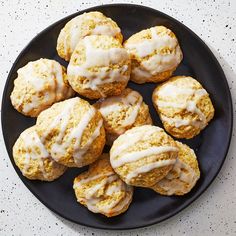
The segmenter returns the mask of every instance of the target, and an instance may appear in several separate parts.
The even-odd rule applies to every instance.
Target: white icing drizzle
[[[122,183],[120,180],[121,185],[126,187],[122,187],[126,189],[122,190],[127,192],[126,193],[123,199],[120,201],[114,200],[116,201],[111,201],[111,203],[103,208],[103,212],[104,211],[107,213],[112,213],[121,211],[124,207],[128,204],[132,197],[132,187],[130,186],[125,185],[123,181]],[[119,191],[121,191],[120,189]]]
[[[94,29],[92,30],[92,34],[99,35],[104,35],[113,36],[113,37],[117,35],[119,32],[120,34],[120,29],[118,28],[114,28],[109,25],[96,25]]]
[[[168,174],[165,178],[158,182],[157,185],[166,191],[167,196],[168,195],[172,195],[176,193],[177,192],[187,193],[195,184],[199,177],[198,177],[193,169],[186,163],[178,158],[173,168]]]
[[[120,32],[119,28],[114,26],[109,22],[107,18],[98,18],[100,17],[95,18],[95,17],[88,13],[85,13],[74,18],[69,22],[68,22],[70,26],[69,33],[69,34],[64,30],[61,31],[63,42],[65,55],[66,55],[73,52],[79,40],[87,35],[104,35],[115,36]],[[88,27],[83,33],[83,30],[81,30],[82,26],[82,24],[85,24],[87,20],[91,20],[95,22],[96,24],[95,28],[91,31]]]
[[[39,61],[31,62],[30,62],[26,65],[18,70],[18,76],[27,83],[31,84],[35,89],[36,91],[40,91],[44,89],[45,83],[45,79],[41,77],[36,76],[35,66],[37,62],[38,63],[40,64],[40,70],[43,74],[45,72],[47,73],[48,68],[46,64],[42,62],[44,61],[42,60],[37,60]],[[49,80],[50,85],[53,85],[53,80]]]
[[[35,108],[38,108],[39,107],[41,102],[38,96],[34,95],[31,98],[31,102],[27,103],[24,104],[23,101],[25,97],[26,96],[22,96],[22,102],[19,103],[19,106],[23,104],[23,106],[22,110],[24,113],[28,113],[29,112]],[[46,99],[48,100],[51,98]]]
[[[122,126],[127,126],[132,125],[135,121],[138,115],[138,113],[140,109],[141,105],[143,101],[142,95],[141,97],[136,91],[132,91],[132,92],[128,94],[125,101],[123,101],[124,104],[128,106],[129,105],[131,106],[135,104],[131,113],[123,122]]]
[[[117,182],[117,185],[109,185],[106,191],[106,194],[111,196],[117,192],[120,191],[124,190],[124,185],[122,181]]]
[[[29,130],[25,130],[20,136],[24,144],[24,148],[23,149],[25,150],[24,167],[22,171],[23,175],[24,173],[25,175],[30,167],[30,159],[36,160],[38,161],[40,170],[42,174],[46,179],[47,175],[47,174],[44,167],[43,159],[51,157],[40,140],[35,130],[32,130],[32,128]]]
[[[140,174],[146,173],[156,168],[160,168],[166,166],[172,165],[175,164],[176,160],[177,159],[172,159],[168,160],[161,160],[154,163],[150,163],[140,167],[136,169],[131,172],[129,172],[129,173],[126,177],[126,182],[129,183],[130,183],[131,179],[139,175]]]
[[[152,77],[152,74],[147,71],[143,68],[139,67],[136,67],[132,69],[131,73],[135,79],[139,81],[141,83],[145,83],[148,78]]]
[[[63,79],[63,71],[62,66],[58,63],[52,63],[52,71],[54,78],[55,88],[56,86],[55,93],[55,97],[56,95],[55,101],[59,101],[65,98],[66,98],[70,97],[73,93],[72,89],[68,87],[68,89],[66,86]]]
[[[81,186],[82,185],[98,179],[102,177],[106,177],[114,175],[114,172],[109,172],[105,173],[99,174],[89,177],[86,178],[76,182],[74,185],[74,189]]]
[[[174,38],[167,34],[171,31],[170,30],[164,35],[159,35],[156,31],[154,27],[150,29],[152,37],[151,39],[145,39],[141,42],[133,44],[127,43],[125,46],[130,52],[138,55],[139,57],[144,58],[151,55],[153,55],[146,60],[143,60],[141,63],[142,68],[139,67],[136,71],[132,72],[139,77],[142,77],[142,73],[147,77],[146,71],[150,71],[152,75],[166,71],[175,68],[179,64],[182,59],[182,53],[177,40],[174,36]],[[169,52],[165,54],[160,54],[160,50],[164,48],[168,48]]]
[[[126,191],[131,192],[132,188],[128,186],[126,186],[124,182],[120,180],[118,176],[113,172],[109,172],[107,173],[100,174],[83,179],[78,182],[74,183],[74,184],[73,188],[76,189],[77,187],[81,187],[82,185],[98,179],[102,177],[104,177],[104,178],[93,186],[85,190],[85,195],[83,198],[79,198],[79,200],[84,201],[89,210],[90,210],[95,213],[108,213],[120,211],[127,203],[128,205],[128,203],[127,199],[129,195],[129,201],[130,199],[132,194],[125,194],[124,198],[121,200],[118,198],[112,198],[110,202],[109,203],[111,204],[101,205],[97,205],[104,200],[105,200],[105,195],[112,196],[121,191]],[[104,196],[100,196],[97,194],[100,189],[104,189],[106,186],[107,188],[105,191]],[[113,182],[116,181],[116,185],[108,185]]]
[[[56,158],[57,154],[62,146],[60,145],[65,134],[66,129],[69,121],[72,110],[77,102],[81,98],[75,98],[65,101],[65,105],[62,112],[57,115],[51,123],[50,125],[44,133],[41,138],[42,142],[44,143],[45,140],[49,133],[59,125],[60,125],[60,132],[55,141],[54,145],[52,145],[51,150],[51,154],[53,158]],[[55,152],[55,156],[54,154]]]
[[[197,103],[199,99],[203,96],[207,95],[207,93],[205,89],[204,89],[181,88],[171,84],[165,84],[167,85],[162,88],[157,93],[159,97],[170,97],[176,101],[172,102],[162,101],[157,99],[155,102],[158,106],[159,107],[171,107],[175,108],[184,109],[188,111],[189,112],[198,114],[199,120],[191,120],[172,117],[168,117],[162,114],[161,115],[162,120],[169,123],[174,124],[177,128],[181,126],[193,125],[193,126],[201,128],[204,128],[207,124],[206,118],[203,112],[197,107]],[[174,99],[181,95],[186,96],[184,100],[182,100]],[[188,98],[194,96],[192,100],[188,100]]]
[[[75,139],[73,156],[74,158],[75,163],[78,164],[83,160],[81,160],[81,156],[80,154],[84,155],[84,149],[81,150],[81,146],[80,145],[82,136],[84,131],[95,114],[95,109],[92,107],[90,107],[88,111],[84,114],[80,121],[78,125],[72,129],[67,140],[62,144],[66,146],[64,147],[68,147],[71,143],[73,139]],[[100,127],[99,129],[99,133],[97,135],[101,134],[100,133]],[[86,149],[85,150],[89,148],[88,146],[84,148]],[[91,142],[94,140],[89,140],[87,141]],[[91,138],[93,138],[92,135]]]
[[[115,98],[119,98],[118,96],[116,97],[110,97],[105,100],[101,103],[101,108],[100,106],[99,110],[103,117],[106,117],[113,112],[116,112],[121,110],[122,108],[119,104],[121,99],[119,99],[119,101]]]
[[[96,192],[103,188],[108,184],[118,179],[118,176],[115,174],[112,175],[107,177],[102,179],[102,180],[95,185],[89,188],[85,193],[85,198],[88,200],[93,197]]]
[[[177,125],[175,126],[178,127],[186,123],[188,124],[186,125],[192,124],[195,126],[201,126],[202,122],[204,124],[206,124],[206,118],[204,114],[196,105],[196,101],[188,101],[184,104],[180,104],[176,102],[167,102],[159,101],[158,104],[159,107],[172,107],[176,108],[185,109],[190,112],[195,113],[198,115],[201,122],[198,121],[198,122],[188,120],[178,119],[177,118],[173,120],[173,118],[169,118],[163,115],[162,116],[164,121],[170,121],[172,124],[173,122]]]
[[[22,100],[19,105],[25,104],[22,109],[24,113],[27,113],[34,109],[38,109],[40,106],[45,105],[45,106],[50,105],[55,102],[59,101],[72,95],[73,93],[72,89],[66,86],[63,79],[63,71],[61,65],[55,61],[44,59],[40,59],[34,62],[30,62],[25,66],[18,70],[18,75],[19,79],[23,80],[26,85],[30,84],[37,93],[31,97],[31,101],[26,103],[23,102],[25,97],[26,96],[22,96]],[[36,64],[39,68],[37,70]],[[49,90],[44,88],[51,88]],[[47,77],[44,76],[47,75]]]
[[[162,153],[169,152],[178,152],[178,148],[170,146],[160,146],[158,147],[150,147],[147,149],[139,151],[133,152],[128,153],[121,156],[118,158],[114,159],[113,158],[111,163],[113,168],[117,168],[124,165],[124,164],[137,161],[145,157],[153,155],[158,155]],[[155,164],[153,163],[152,163],[153,165]]]
[[[83,86],[85,88],[89,88],[93,90],[99,90],[98,85],[107,83],[111,83],[115,81],[125,81],[129,79],[129,75],[123,74],[127,71],[128,67],[127,65],[124,65],[119,68],[109,69],[109,64],[117,64],[128,59],[129,58],[128,54],[124,48],[119,48],[101,49],[93,47],[89,37],[85,37],[83,40],[85,46],[86,56],[86,62],[81,65],[73,65],[70,63],[67,70],[69,76],[77,76],[86,77],[87,81]],[[100,67],[98,72],[92,71],[88,69],[95,66]]]
[[[178,55],[174,54],[166,54],[164,55],[160,54],[156,54],[152,56],[147,60],[142,61],[141,64],[146,70],[151,71],[152,76],[153,75],[173,69],[179,64],[182,59],[182,54]],[[178,46],[177,49],[179,48]]]
[[[100,120],[95,130],[91,136],[88,140],[84,147],[80,146],[82,136],[84,131],[95,114],[96,110],[91,106],[85,113],[82,117],[78,124],[70,130],[71,131],[67,134],[67,138],[65,141],[65,134],[73,109],[76,103],[81,99],[77,97],[66,101],[67,102],[63,110],[52,122],[45,133],[42,138],[43,141],[52,130],[59,125],[60,131],[56,139],[51,147],[51,154],[54,159],[58,160],[64,156],[67,151],[67,148],[72,144],[72,140],[75,139],[73,147],[73,156],[75,164],[80,164],[83,160],[83,156],[89,148],[91,144],[100,134],[100,130],[102,126],[102,120]]]
[[[178,127],[191,125],[199,128],[203,128],[207,125],[205,123],[204,125],[201,121],[193,120],[189,120],[185,119],[175,118],[174,117],[172,118],[165,116],[162,114],[161,115],[161,119],[165,122],[172,124],[174,124],[174,125],[177,129]]]
[[[124,199],[120,203],[116,205],[116,207],[112,209],[112,212],[118,212],[122,210],[130,201],[132,197],[132,192],[131,194],[132,188],[131,186],[127,186],[126,189],[126,191],[130,194],[126,194]]]
[[[87,20],[91,20],[95,22],[95,23],[99,23],[103,21],[102,20],[101,18],[94,18],[91,14],[87,13],[85,13],[83,14],[78,16],[74,18],[70,21],[68,23],[70,27],[69,28],[69,33],[68,35],[66,31],[64,35],[68,37],[64,37],[64,49],[66,56],[68,51],[71,53],[73,52],[76,47],[76,46],[79,41],[80,40],[87,35],[91,33],[87,31],[84,32],[80,29],[82,29],[82,24],[86,23]],[[83,34],[86,33],[86,35]],[[88,28],[87,30],[89,30]],[[69,39],[71,40],[68,40]]]
[[[110,155],[111,158],[110,159],[112,165],[114,158],[115,158],[120,155],[124,151],[139,141],[144,140],[149,137],[156,132],[157,132],[163,129],[160,128],[155,126],[143,125],[145,126],[140,126],[137,131],[132,130],[128,130],[125,134],[125,137],[120,136],[120,140],[121,139],[124,137],[125,141],[124,143],[111,150]]]
[[[167,84],[164,86],[157,92],[158,96],[162,97],[166,97],[166,96],[174,98],[179,95],[188,96],[194,96],[200,97],[206,95],[207,93],[205,89],[197,89],[189,88],[179,87],[173,84]]]
[[[125,127],[132,125],[135,121],[138,115],[143,99],[138,92],[134,91],[130,91],[126,96],[119,95],[121,96],[116,96],[110,97],[106,99],[101,103],[101,108],[100,106],[99,110],[105,119],[110,113],[119,111],[120,110],[125,107],[129,110],[131,110],[131,113],[127,112],[127,115],[121,125],[115,130],[120,134],[121,134],[125,131]]]
[[[171,49],[175,48],[178,43],[176,38],[173,38],[167,34],[163,35],[157,35],[155,28],[150,28],[152,36],[152,38],[150,39],[146,39],[141,42],[136,43],[134,44],[128,43],[127,42],[126,47],[131,50],[136,50],[137,55],[142,58],[143,58],[153,53],[157,50],[167,47]]]
[[[81,160],[82,156],[87,152],[93,142],[100,134],[100,129],[101,129],[103,124],[103,120],[100,120],[96,128],[93,133],[90,137],[86,144],[82,147],[74,152],[74,157],[77,161],[78,164],[78,160]]]

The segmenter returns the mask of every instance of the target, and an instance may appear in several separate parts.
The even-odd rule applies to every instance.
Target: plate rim
[[[157,224],[173,217],[185,209],[194,202],[206,191],[216,178],[221,170],[224,163],[227,157],[232,138],[233,124],[233,109],[232,98],[228,82],[222,67],[214,54],[210,49],[206,43],[195,33],[183,23],[177,20],[171,16],[151,7],[146,6],[137,4],[119,3],[109,4],[97,5],[81,10],[66,16],[62,18],[51,24],[35,35],[23,48],[19,54],[16,58],[9,71],[5,84],[2,95],[1,110],[1,122],[2,134],[5,146],[7,153],[12,165],[18,176],[27,188],[37,199],[40,202],[51,211],[56,214],[65,219],[78,225],[84,226],[95,229],[110,230],[112,231],[117,230],[129,230],[147,227]],[[160,15],[176,23],[181,25],[187,31],[199,40],[204,48],[211,56],[216,66],[219,68],[220,76],[224,78],[222,81],[225,85],[227,89],[227,96],[229,100],[228,102],[230,114],[229,113],[230,120],[230,124],[227,124],[230,128],[228,136],[228,140],[223,159],[220,165],[218,170],[206,186],[202,191],[196,193],[193,198],[188,202],[183,204],[180,209],[174,211],[165,216],[160,219],[153,222],[136,226],[123,228],[117,227],[107,228],[103,226],[94,226],[90,224],[79,222],[73,219],[63,215],[55,209],[48,205],[45,201],[40,198],[36,192],[34,192],[28,184],[20,174],[11,156],[11,149],[7,143],[6,136],[7,136],[5,128],[3,128],[5,117],[3,117],[4,111],[4,106],[5,100],[7,96],[6,92],[9,85],[12,74],[18,62],[28,47],[42,35],[47,31],[54,27],[59,23],[68,19],[89,11],[98,11],[102,8],[108,8],[111,7],[129,7],[138,8],[145,11],[151,11]]]

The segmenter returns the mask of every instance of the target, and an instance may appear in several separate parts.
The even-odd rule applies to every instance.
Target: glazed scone
[[[152,120],[149,111],[148,107],[143,100],[142,96],[138,92],[133,90],[129,88],[126,88],[121,95],[117,96],[113,96],[108,98],[99,100],[94,106],[99,110],[103,117],[106,134],[106,141],[108,145],[112,145],[113,141],[120,135],[130,128],[147,124],[152,124]]]
[[[65,171],[66,167],[56,162],[52,159],[42,143],[41,142],[35,130],[35,126],[32,126],[21,133],[21,134],[15,143],[13,147],[13,156],[15,163],[18,167],[24,176],[32,180],[52,181],[60,177]]]
[[[91,12],[85,13],[74,18],[67,23],[61,31],[58,38],[57,43],[57,51],[60,57],[64,58],[65,60],[69,61],[72,54],[77,44],[80,40],[86,36],[91,35],[108,35],[114,37],[122,43],[123,39],[120,28],[118,26],[114,21],[106,16],[100,12],[95,11]]]
[[[183,57],[182,52],[177,39],[174,33],[169,29],[163,26],[157,26],[149,29],[143,30],[133,35],[124,43],[124,47],[127,49],[130,55],[132,64],[131,78],[130,79],[135,82],[141,84],[147,82],[158,82],[163,81],[169,78],[175,70],[182,60]]]
[[[105,142],[105,131],[103,125],[103,120],[101,114],[92,106],[86,101],[77,97],[55,104],[46,110],[40,113],[37,119],[36,126],[36,130],[41,141],[54,160],[68,167],[81,167],[89,164],[93,162],[101,155]]]
[[[89,170],[81,174],[74,179],[73,187],[76,195],[77,201],[84,205],[91,211],[95,213],[100,213],[108,217],[119,215],[127,210],[132,200],[133,192],[133,187],[125,184],[118,176],[113,170],[110,164],[109,158],[109,154],[103,154],[97,161],[89,166]]]
[[[197,181],[200,177],[200,170],[199,170],[197,158],[194,152],[191,148],[186,145],[176,141],[176,143],[179,149],[178,157],[176,163],[175,162],[173,169],[167,174],[168,175],[158,182],[153,186],[151,188],[157,192],[163,195],[183,195],[191,191],[191,190],[195,185]]]
[[[67,78],[64,67],[57,62],[53,60],[45,59],[40,59],[35,61],[30,62],[21,68],[17,71],[18,75],[14,82],[14,87],[10,97],[12,104],[16,110],[25,115],[33,117],[37,117],[39,113],[49,107],[54,103],[71,97],[74,95],[74,92],[68,83]]]
[[[205,128],[214,115],[214,108],[210,99],[209,95],[199,82],[191,77],[181,76],[172,77],[172,78],[166,82],[160,85],[154,90],[153,95],[153,102],[156,109],[161,119],[165,129],[169,133],[173,136],[177,138],[184,138],[189,139],[199,134],[201,130]]]
[[[115,95],[119,95],[126,86],[130,76],[130,59],[128,54],[119,41],[110,36],[100,35],[92,35],[86,37],[77,44],[75,51],[74,51],[67,69],[68,75],[68,80],[73,89],[80,94],[88,98],[93,99]]]
[[[112,147],[110,151],[110,158],[111,164],[115,172],[120,176],[122,180],[128,184],[136,186],[144,187],[148,187],[152,186],[156,183],[161,179],[165,177],[172,168],[176,161],[178,153],[178,148],[175,143],[175,141],[160,128],[155,126],[147,125],[135,127],[127,131],[123,134],[118,137],[114,142]]]

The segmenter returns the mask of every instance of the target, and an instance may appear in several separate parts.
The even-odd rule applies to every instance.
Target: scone
[[[126,185],[118,176],[113,170],[110,164],[108,154],[103,154],[96,162],[89,166],[89,170],[81,174],[74,179],[73,187],[76,195],[77,201],[84,205],[91,211],[95,213],[100,213],[108,217],[119,215],[127,210],[132,200],[133,192],[133,187]]]
[[[117,96],[113,96],[108,98],[99,100],[94,106],[99,110],[103,117],[104,121],[104,125],[106,133],[106,141],[108,145],[111,145],[116,138],[127,130],[133,127],[148,124],[152,124],[152,120],[149,111],[148,107],[143,100],[142,96],[136,91],[129,89],[131,88],[126,88],[121,95]]]
[[[77,44],[75,51],[74,51],[67,69],[68,75],[68,80],[73,89],[81,95],[91,99],[96,99],[109,96],[119,95],[126,86],[130,76],[130,59],[128,54],[119,41],[110,36],[100,35],[92,35],[86,37]]]
[[[189,139],[199,134],[201,130],[205,128],[214,115],[214,108],[207,92],[202,86],[199,82],[191,77],[181,76],[177,76],[172,78],[166,82],[160,85],[154,90],[153,95],[153,102],[156,109],[161,119],[165,129],[169,133],[173,136],[177,138],[184,138]]]
[[[41,142],[35,130],[35,126],[32,126],[21,133],[21,134],[15,143],[13,147],[13,156],[15,163],[18,167],[24,176],[32,180],[52,181],[60,177],[65,171],[66,167],[56,162],[52,159],[42,143]]]
[[[34,61],[30,62],[21,68],[17,71],[18,75],[14,82],[14,87],[10,97],[12,104],[16,110],[27,116],[37,117],[39,113],[49,107],[54,103],[71,97],[74,95],[74,92],[68,83],[67,78],[64,67],[57,62],[53,60],[45,59],[41,59]]]
[[[89,164],[93,162],[101,155],[105,142],[105,131],[103,125],[103,120],[101,114],[92,106],[86,101],[77,97],[55,104],[51,107],[44,111],[38,116],[36,124],[36,130],[41,141],[54,160],[68,167],[81,167]]]
[[[137,83],[141,84],[147,82],[158,82],[163,81],[169,78],[175,70],[180,63],[183,57],[178,41],[174,33],[169,29],[163,26],[157,26],[149,29],[143,30],[131,36],[124,44],[124,46],[128,51],[131,57],[132,67],[131,76],[131,80]]]
[[[166,177],[165,177],[150,188],[163,195],[183,195],[191,191],[191,190],[195,185],[197,181],[200,177],[200,171],[198,166],[198,162],[196,156],[194,152],[191,148],[186,145],[179,142],[176,142],[177,145],[179,149],[178,157],[176,162],[174,165],[173,169],[168,173]]]
[[[77,44],[80,40],[86,36],[91,35],[108,35],[114,37],[122,43],[123,37],[121,33],[120,29],[116,23],[111,19],[106,16],[100,12],[95,11],[91,12],[85,13],[74,18],[67,23],[61,31],[58,38],[57,43],[57,51],[60,57],[64,58],[65,60],[69,61],[70,58]]]
[[[172,169],[174,164],[175,164],[178,153],[178,148],[176,145],[174,140],[164,132],[164,130],[158,127],[149,125],[145,125],[143,126],[135,127],[127,131],[123,134],[118,137],[114,142],[112,147],[110,151],[110,158],[111,164],[115,172],[120,176],[122,180],[128,184],[136,186],[144,187],[148,187],[152,186],[167,175],[170,170]]]

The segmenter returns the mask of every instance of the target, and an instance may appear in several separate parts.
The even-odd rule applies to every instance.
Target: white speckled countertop
[[[217,178],[205,193],[189,207],[174,217],[160,224],[147,228],[124,232],[96,230],[71,223],[54,214],[38,201],[23,184],[16,174],[9,160],[1,134],[0,139],[0,151],[1,155],[0,174],[0,235],[80,235],[179,235],[236,235],[236,160],[235,131],[234,126],[233,137],[228,155],[224,165]],[[216,0],[169,0],[161,1],[153,0],[133,1],[127,0],[122,2],[140,4],[155,8],[173,17],[182,22],[200,36],[210,47],[222,66],[227,77],[233,98],[234,112],[235,114],[236,94],[236,85],[234,81],[236,77],[236,1]],[[96,0],[83,1],[67,0],[54,1],[50,0],[39,1],[21,0],[5,0],[0,2],[0,76],[1,80],[0,87],[2,93],[8,73],[14,61],[19,53],[34,36],[50,24],[72,13],[102,3],[117,3],[122,1]]]

